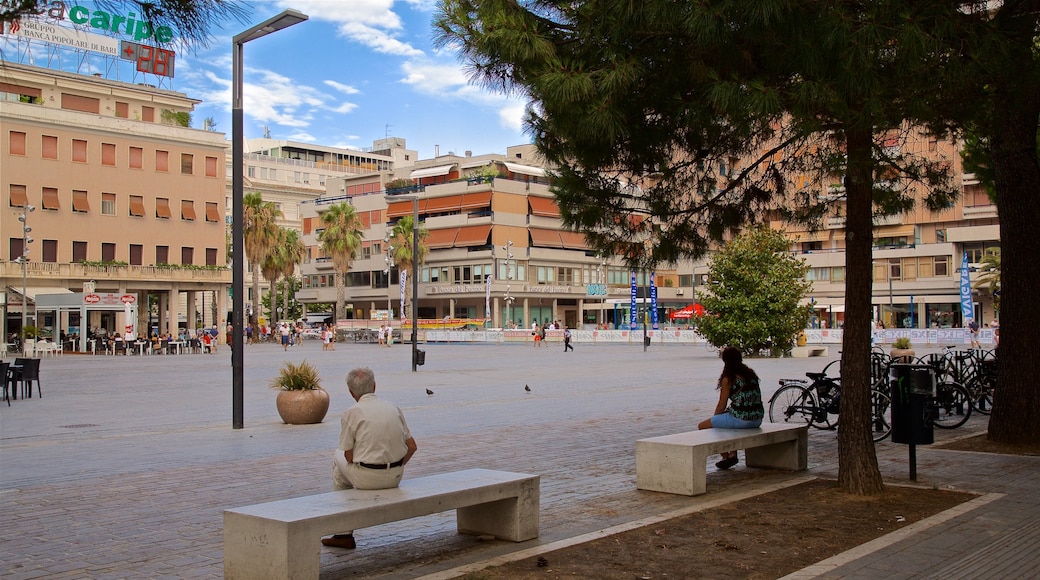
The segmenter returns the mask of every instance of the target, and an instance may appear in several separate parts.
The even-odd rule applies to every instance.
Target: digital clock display
[[[120,55],[122,59],[136,62],[136,71],[172,78],[174,75],[175,55],[174,51],[128,41],[120,41]]]

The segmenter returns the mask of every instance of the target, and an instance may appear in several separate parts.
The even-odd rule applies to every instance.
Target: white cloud
[[[346,94],[357,94],[361,92],[358,89],[352,86],[346,85],[333,80],[324,80],[323,83],[337,90]]]
[[[286,139],[290,140],[304,142],[314,142],[318,139],[312,135],[304,131],[300,131],[289,135]]]
[[[498,112],[500,123],[503,127],[519,132],[523,130],[523,120],[526,109],[526,103],[516,101],[512,101],[501,107]]]
[[[395,36],[403,30],[402,21],[399,15],[392,10],[395,0],[355,0],[332,2],[325,0],[282,0],[280,5],[302,11],[312,18],[329,21],[337,24],[339,33],[349,39],[369,47],[376,52],[400,56],[418,56],[424,53],[407,42],[398,40]],[[424,6],[426,2],[410,0],[412,6]]]

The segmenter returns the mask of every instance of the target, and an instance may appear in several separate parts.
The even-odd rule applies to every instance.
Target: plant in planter
[[[890,355],[894,362],[908,363],[912,362],[915,355],[915,351],[912,348],[909,338],[901,337],[896,339],[890,352]]]
[[[276,401],[276,407],[281,418],[286,424],[309,424],[320,423],[327,413],[330,402],[330,396],[321,386],[321,379],[316,369],[305,360],[297,365],[287,361],[271,382],[270,387],[279,391]]]

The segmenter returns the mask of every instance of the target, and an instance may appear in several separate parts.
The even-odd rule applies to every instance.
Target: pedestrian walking
[[[564,327],[564,352],[567,352],[569,350],[574,351],[571,341],[572,335],[569,326]]]

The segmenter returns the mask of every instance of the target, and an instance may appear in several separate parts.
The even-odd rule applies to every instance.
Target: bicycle
[[[815,428],[823,430],[835,430],[839,422],[841,389],[840,380],[826,374],[833,364],[840,363],[840,359],[830,363],[819,373],[807,372],[806,376],[811,379],[811,383],[801,379],[780,379],[780,387],[770,399],[768,411],[770,422],[803,422]],[[872,387],[870,397],[872,439],[876,442],[885,439],[891,433],[891,400],[888,394]]]
[[[996,387],[996,361],[991,351],[957,350],[955,346],[945,346],[941,352],[917,359],[920,364],[927,364],[934,368],[940,385],[955,384],[965,389],[970,406],[975,411],[984,415],[989,415],[992,409],[994,392]]]

